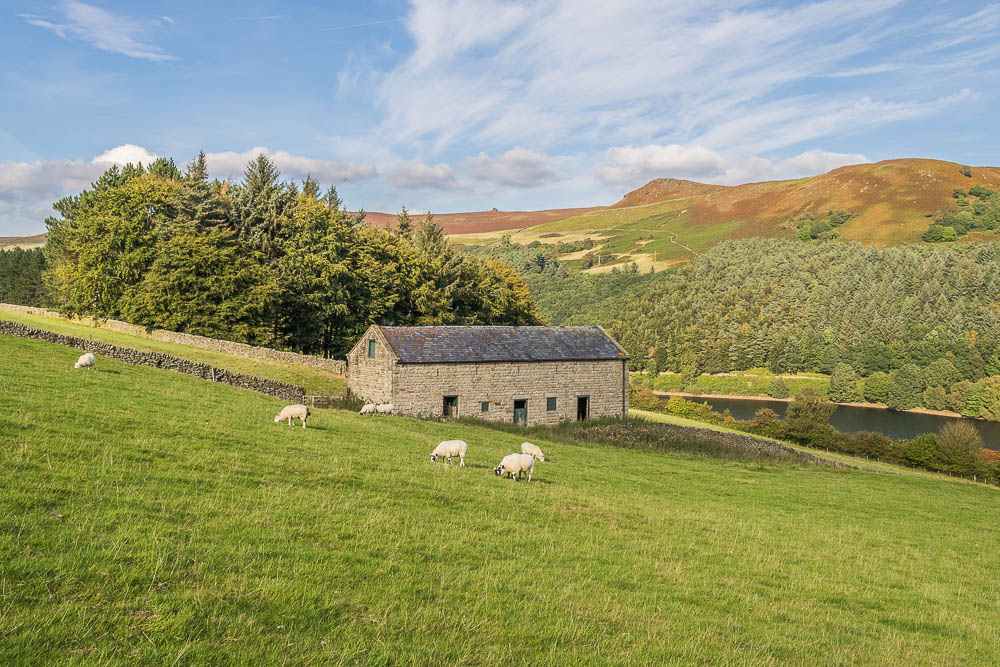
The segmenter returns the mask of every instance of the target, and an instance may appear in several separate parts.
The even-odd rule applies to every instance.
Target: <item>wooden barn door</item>
[[[514,423],[526,426],[527,422],[527,399],[514,400]]]
[[[458,396],[445,396],[443,399],[443,416],[448,417],[458,417]]]

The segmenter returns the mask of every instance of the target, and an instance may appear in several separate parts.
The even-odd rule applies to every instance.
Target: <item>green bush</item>
[[[935,386],[926,388],[922,396],[922,403],[923,407],[933,410],[947,410],[948,406],[947,395],[943,387],[939,386]]]
[[[789,395],[789,390],[783,378],[779,376],[773,379],[770,384],[767,391],[768,395],[774,398],[787,398]]]
[[[982,454],[983,442],[978,430],[966,420],[956,420],[946,423],[939,431],[936,438],[940,462],[945,470],[965,475],[982,474],[983,460]]]
[[[879,371],[869,376],[864,382],[863,394],[865,399],[870,402],[877,403],[885,403],[888,394],[889,380],[889,374]]]
[[[903,455],[906,462],[914,466],[929,468],[933,469],[937,463],[937,458],[938,452],[936,435],[929,433],[922,434],[913,439],[903,443]]]

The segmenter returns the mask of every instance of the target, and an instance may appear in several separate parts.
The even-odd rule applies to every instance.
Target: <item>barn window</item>
[[[374,338],[368,340],[368,348],[367,355],[370,359],[375,357],[375,346],[376,342]]]
[[[489,402],[487,401],[483,401],[485,402],[481,402],[481,412],[486,414],[489,410]]]
[[[557,401],[556,397],[548,397],[546,403],[547,407],[547,411],[555,411],[557,408]]]

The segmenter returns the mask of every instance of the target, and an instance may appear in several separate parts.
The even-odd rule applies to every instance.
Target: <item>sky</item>
[[[393,212],[405,206],[412,211],[528,210],[610,204],[654,177],[670,177],[729,184],[811,175],[849,164],[904,157],[936,158],[972,165],[1000,165],[1000,4],[955,1],[833,0],[806,3],[729,0],[556,0],[528,2],[488,0],[156,2],[3,0],[0,11],[0,237],[41,233],[54,200],[85,188],[111,165],[172,156],[182,166],[205,150],[212,176],[239,181],[246,162],[265,151],[290,181],[311,175],[325,185],[336,185],[348,209]]]

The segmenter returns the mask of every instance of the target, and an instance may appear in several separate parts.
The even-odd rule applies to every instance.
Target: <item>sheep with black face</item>
[[[453,463],[451,458],[456,457],[460,458],[460,468],[465,466],[464,460],[468,450],[468,444],[462,440],[450,440],[439,443],[430,455],[431,462],[441,459],[447,458],[449,464]]]
[[[504,457],[495,469],[495,475],[498,476],[506,475],[516,480],[519,475],[527,473],[530,483],[533,473],[535,458],[527,454],[518,454],[514,453]]]

